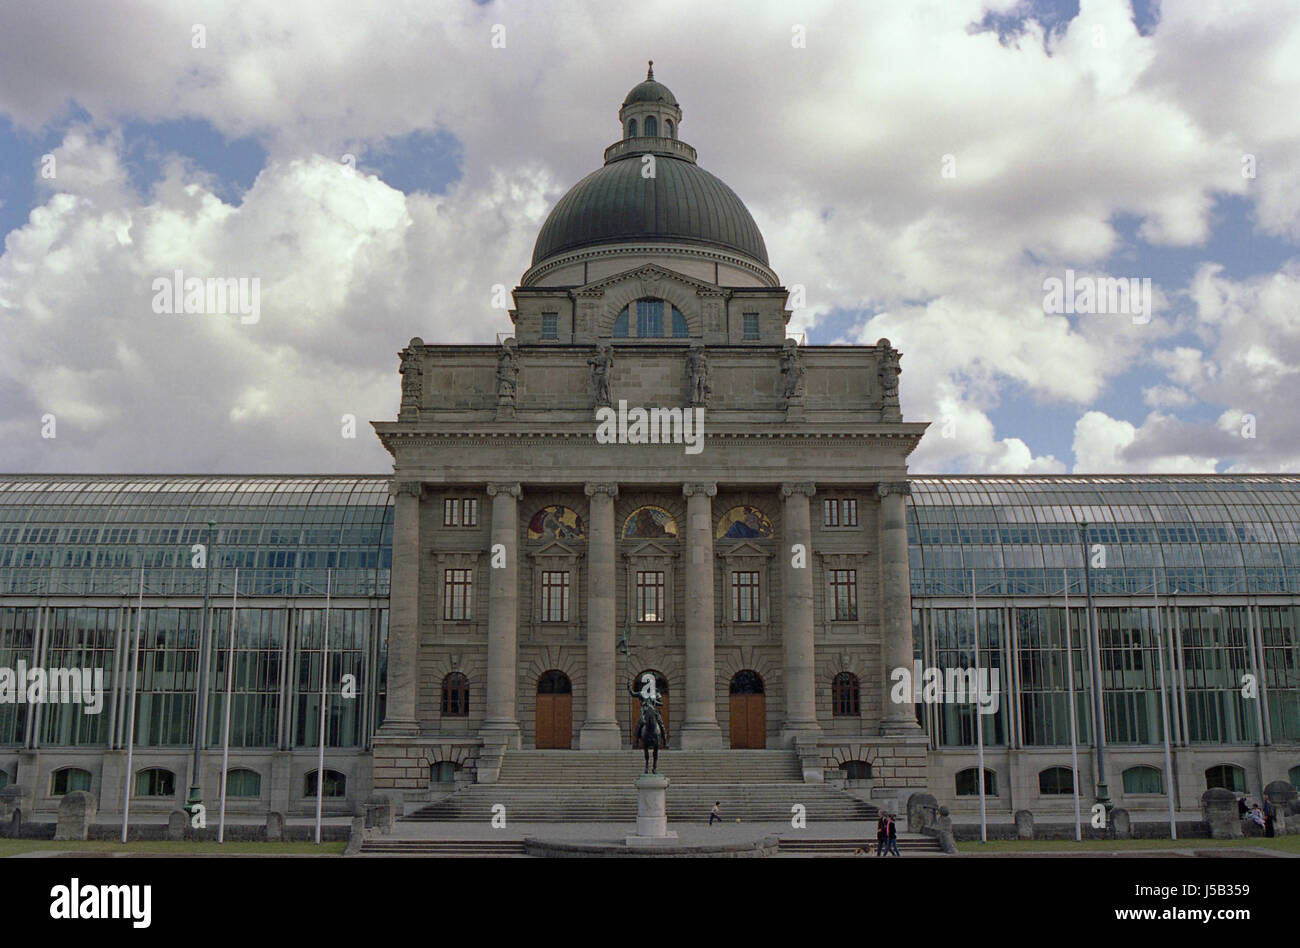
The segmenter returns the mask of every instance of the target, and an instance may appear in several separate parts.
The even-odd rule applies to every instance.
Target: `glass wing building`
[[[229,692],[230,804],[232,811],[307,813],[316,800],[322,664],[328,660],[326,812],[346,812],[370,791],[370,741],[383,719],[393,508],[385,476],[29,476],[0,478],[0,785],[19,780],[32,790],[37,809],[52,810],[71,789],[95,792],[104,811],[119,810],[127,787],[125,749],[133,744],[132,811],[171,811],[184,799],[194,738],[205,594],[211,607],[205,786],[215,788]],[[1179,805],[1192,810],[1205,788],[1219,785],[1255,797],[1272,780],[1300,781],[1300,476],[1153,476],[912,477],[908,522],[915,659],[918,671],[936,669],[937,695],[925,694],[915,707],[929,740],[930,791],[962,813],[977,795],[976,739],[985,743],[985,789],[992,812],[1066,810],[1074,780],[1091,792],[1094,724],[1088,595],[1091,591],[1111,797],[1132,811],[1164,807],[1164,720],[1168,725]],[[986,711],[978,730],[971,702],[950,700],[978,667]],[[35,668],[69,700],[29,700]],[[452,698],[473,702],[476,682],[466,680]],[[1070,754],[1072,734],[1079,750],[1077,779]]]
[[[326,806],[338,812],[367,780],[368,739],[381,719],[393,512],[385,477],[345,477],[26,476],[0,479],[0,667],[16,673],[16,686],[0,705],[0,785],[29,770],[38,806],[77,788],[98,794],[101,809],[120,809],[126,785],[124,749],[133,742],[132,810],[173,810],[188,786],[196,715],[205,593],[211,610],[206,746],[221,748],[229,701],[229,740],[234,768],[227,785],[230,808],[263,811],[314,802],[323,662],[328,660]],[[62,669],[91,669],[103,682],[97,710],[89,699],[36,702],[23,700],[33,681],[17,671],[43,669],[52,683]],[[215,800],[219,760],[205,763],[207,797]]]
[[[985,791],[1008,805],[1047,809],[1052,795],[1071,796],[1071,735],[1079,744],[1080,784],[1091,799],[1094,722],[1087,597],[1092,595],[1102,695],[1101,714],[1111,796],[1133,811],[1165,794],[1163,719],[1167,719],[1178,800],[1189,809],[1203,790],[1217,785],[1258,798],[1261,787],[1277,779],[1300,784],[1300,476],[1118,476],[914,477],[908,527],[916,657],[928,668],[985,668],[1002,683],[996,712],[984,715]],[[941,702],[918,705],[931,743],[931,782],[938,794],[972,799],[978,794],[975,719],[969,706]]]

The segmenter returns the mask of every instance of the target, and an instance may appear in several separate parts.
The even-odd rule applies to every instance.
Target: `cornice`
[[[751,272],[766,283],[770,282],[770,288],[779,288],[780,282],[774,271],[745,257],[716,250],[705,249],[706,244],[698,247],[665,243],[645,242],[613,245],[599,245],[567,252],[530,267],[521,277],[520,286],[532,289],[540,278],[557,269],[590,260],[619,256],[650,254],[654,255],[688,257],[726,263]]]

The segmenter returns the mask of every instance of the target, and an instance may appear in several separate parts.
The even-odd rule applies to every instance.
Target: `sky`
[[[546,213],[620,135],[616,109],[649,60],[684,108],[680,136],[750,207],[782,284],[804,291],[789,328],[814,344],[871,344],[885,336],[901,351],[903,417],[932,423],[910,460],[914,473],[1284,472],[1300,467],[1300,6],[1293,1],[1152,0],[661,3],[435,2],[196,3],[185,0],[75,1],[0,7],[0,472],[385,473],[392,464],[368,425],[397,415],[399,350],[415,335],[430,343],[490,343],[511,327],[493,289],[517,286]],[[174,275],[246,279],[244,307],[224,314],[164,313]],[[1076,288],[1114,278],[1137,281],[1138,312],[1049,303],[1054,280]]]

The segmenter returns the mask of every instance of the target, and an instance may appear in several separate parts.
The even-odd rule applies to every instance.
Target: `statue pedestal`
[[[669,780],[665,776],[646,774],[637,777],[635,783],[638,795],[637,834],[626,838],[626,845],[631,846],[651,846],[671,840],[677,839],[677,834],[667,830],[666,803],[666,791],[669,786]]]

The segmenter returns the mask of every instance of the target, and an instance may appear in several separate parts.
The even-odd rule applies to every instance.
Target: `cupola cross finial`
[[[653,71],[653,60],[649,60],[648,65],[647,80],[654,80]]]

